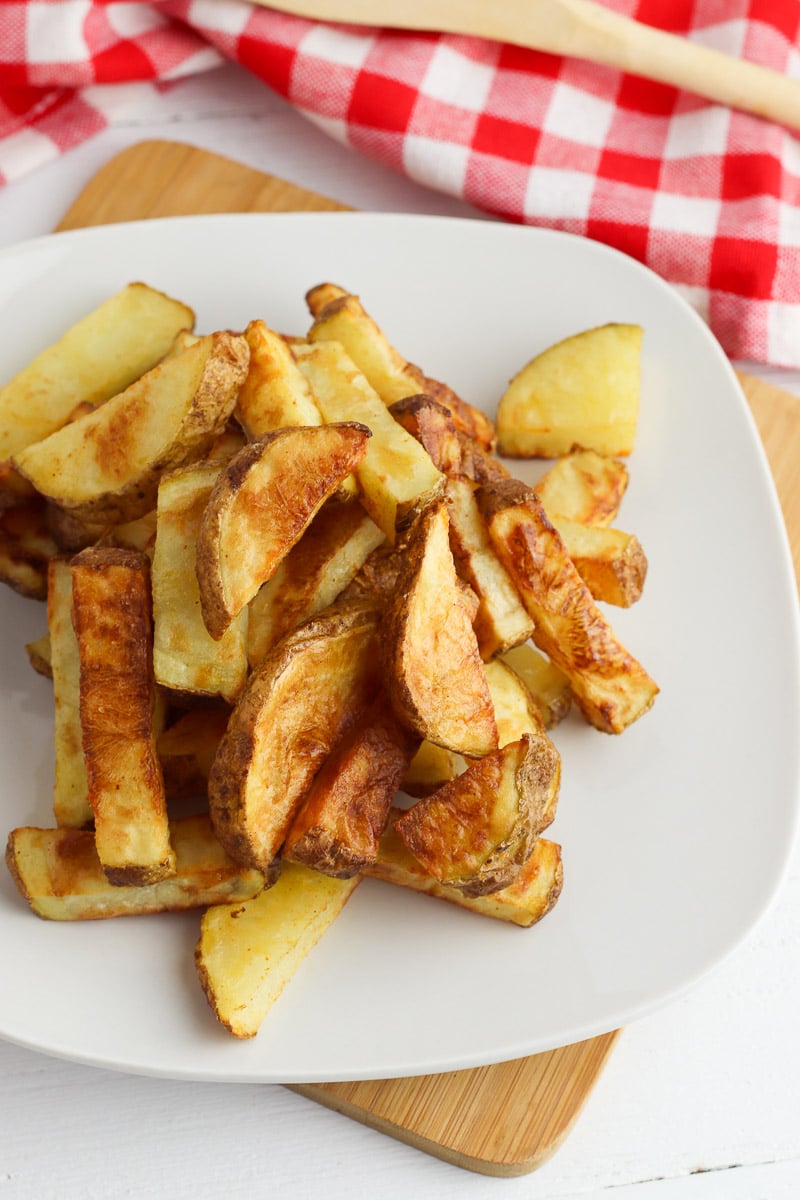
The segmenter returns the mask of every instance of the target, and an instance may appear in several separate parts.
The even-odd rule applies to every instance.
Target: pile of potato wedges
[[[625,491],[638,414],[641,329],[607,324],[546,348],[518,372],[497,404],[497,423],[402,356],[353,292],[327,282],[308,291],[309,325],[303,334],[285,334],[256,318],[243,330],[198,334],[189,306],[135,282],[89,313],[0,390],[0,578],[23,595],[46,602],[47,630],[27,648],[32,667],[53,681],[55,770],[51,826],[11,830],[5,860],[20,892],[36,915],[51,920],[82,920],[195,908],[203,910],[195,956],[199,978],[218,1020],[238,1037],[252,1037],[300,962],[366,876],[528,928],[552,910],[563,886],[561,847],[544,836],[556,814],[563,763],[549,732],[571,709],[602,733],[619,734],[650,708],[659,688],[616,636],[604,607],[638,602],[648,563],[637,537],[613,526]],[[535,488],[513,478],[515,456],[551,460]]]

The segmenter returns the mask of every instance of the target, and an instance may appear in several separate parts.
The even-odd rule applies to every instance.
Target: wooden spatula
[[[800,130],[800,82],[763,67],[652,28],[615,13],[590,0],[254,0],[260,4],[300,16],[327,21],[381,27],[438,31],[477,36],[596,62],[695,93],[711,100]]]

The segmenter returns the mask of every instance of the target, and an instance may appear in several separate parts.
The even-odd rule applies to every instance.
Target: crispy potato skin
[[[155,688],[152,665],[151,603],[148,558],[138,552],[112,548],[90,548],[72,559],[73,619],[80,655],[80,709],[89,801],[94,812],[97,849],[109,882],[121,885],[142,885],[156,882],[175,873],[175,856],[170,846],[163,781],[156,753],[154,723]]]
[[[469,610],[460,591],[449,545],[449,523],[446,505],[442,501],[432,504],[420,517],[409,537],[406,555],[395,592],[386,609],[384,647],[384,681],[396,715],[420,736],[456,752],[478,757],[497,747],[497,733],[492,703]]]
[[[440,882],[471,896],[485,895],[511,885],[532,852],[544,813],[560,785],[560,756],[545,734],[522,734],[521,738],[473,763],[463,774],[416,804],[395,821],[395,829],[425,870]]]
[[[324,503],[365,456],[371,434],[367,427],[354,421],[328,425],[284,428],[244,447],[221,471],[206,505],[197,538],[196,567],[202,612],[207,629],[213,638],[221,638],[232,620],[272,576]]]
[[[373,609],[360,605],[329,609],[289,634],[253,673],[234,710],[212,766],[209,781],[209,806],[213,824],[223,845],[237,862],[267,870],[281,847],[293,819],[324,759],[366,706],[378,687],[378,613]]]
[[[602,731],[617,734],[650,709],[659,689],[641,665],[618,641],[571,561],[562,541],[533,490],[515,480],[480,488],[476,494],[498,554],[515,581],[522,598],[535,623],[533,640],[570,679],[574,698],[589,722]]]
[[[379,842],[387,821],[390,807],[405,772],[420,742],[399,723],[385,698],[381,696],[325,762],[313,783],[310,792],[291,827],[282,851],[282,858],[301,863],[330,875],[346,879],[358,873],[377,857]]]

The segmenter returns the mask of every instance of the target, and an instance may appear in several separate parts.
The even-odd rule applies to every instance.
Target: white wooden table
[[[463,1200],[612,1197],[616,1200],[795,1200],[800,1194],[800,847],[775,906],[740,949],[684,998],[626,1030],[578,1123],[559,1153],[535,1174],[512,1180],[487,1179],[444,1164],[277,1087],[199,1084],[133,1077],[72,1065],[0,1042],[0,1200],[107,1200],[118,1197],[191,1198],[325,1195],[326,1199],[433,1197]],[[161,137],[190,142],[315,189],[361,209],[471,215],[467,206],[420,188],[335,144],[245,73],[226,66],[143,103],[139,96],[124,91],[112,128],[86,145],[0,192],[0,246],[49,232],[93,173],[116,152],[141,139]],[[800,394],[800,374],[748,367],[754,373]],[[16,964],[3,962],[0,986],[9,986]]]

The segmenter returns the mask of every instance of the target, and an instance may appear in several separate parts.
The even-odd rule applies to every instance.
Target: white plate
[[[554,733],[564,761],[560,808],[551,835],[564,846],[565,890],[554,912],[530,931],[506,926],[373,881],[365,882],[281,997],[253,1042],[237,1042],[216,1024],[193,974],[198,914],[64,925],[36,920],[0,871],[0,1036],[48,1053],[129,1071],[193,1079],[292,1082],[417,1074],[501,1061],[569,1043],[628,1023],[683,991],[727,955],[766,911],[787,864],[798,813],[798,634],[794,583],[783,525],[760,442],[731,368],[703,324],[663,282],[633,261],[588,240],[494,223],[360,214],[198,217],[106,227],[40,239],[0,254],[0,377],[8,377],[77,317],[129,280],[142,279],[194,305],[200,331],[241,326],[257,315],[285,332],[306,329],[304,291],[327,278],[354,288],[404,354],[490,412],[509,377],[538,350],[575,331],[612,320],[644,325],[642,413],[620,525],[638,534],[651,562],[644,597],[631,610],[608,610],[616,631],[662,686],[653,710],[620,737],[605,736],[573,717]],[[51,688],[29,668],[22,644],[45,631],[45,608],[4,590],[1,596],[0,809],[4,825],[51,824]]]

